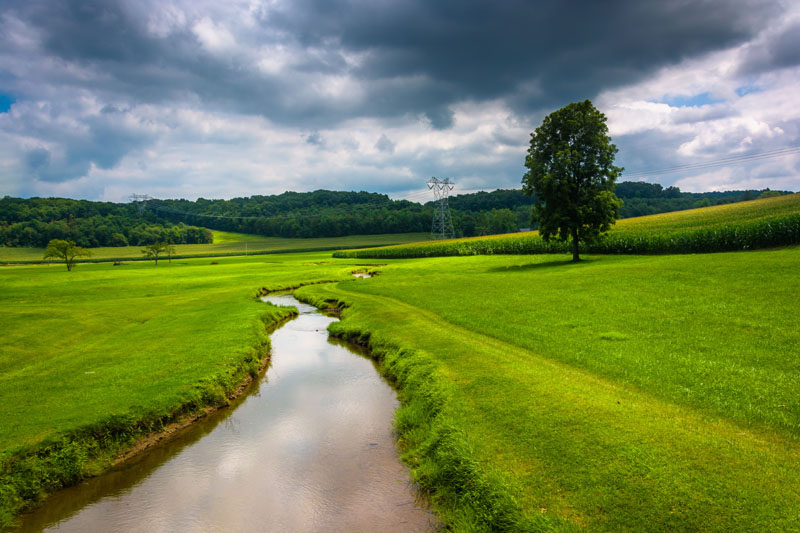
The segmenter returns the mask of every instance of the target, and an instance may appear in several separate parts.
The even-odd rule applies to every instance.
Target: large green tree
[[[64,260],[68,271],[71,271],[78,257],[86,257],[91,256],[91,252],[83,247],[77,246],[74,241],[57,239],[51,239],[48,244],[44,254],[44,259],[55,258]]]
[[[533,219],[539,223],[539,233],[547,241],[554,237],[564,241],[571,240],[574,261],[579,261],[579,243],[594,241],[618,219],[621,202],[613,193],[616,180],[623,169],[614,165],[614,157],[618,150],[609,137],[605,115],[595,108],[590,100],[572,103],[548,115],[532,134],[525,165],[528,169],[522,180],[524,192],[535,195]]]

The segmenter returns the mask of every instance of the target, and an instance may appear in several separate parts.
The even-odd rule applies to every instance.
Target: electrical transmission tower
[[[143,195],[133,194],[128,198],[132,202],[137,202],[138,210],[140,214],[145,210],[146,204],[148,200],[154,199],[154,198],[146,194]]]
[[[454,188],[454,184],[449,178],[441,179],[433,177],[426,182],[429,188],[433,190],[435,202],[431,235],[431,240],[444,239],[450,239],[454,237],[454,228],[448,204],[448,198],[449,192]]]

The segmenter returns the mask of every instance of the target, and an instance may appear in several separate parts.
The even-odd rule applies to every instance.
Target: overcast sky
[[[762,188],[800,190],[800,2],[763,0],[645,1],[300,0],[232,1],[177,0],[0,0],[0,196],[50,196],[123,201],[133,192],[161,198],[223,198],[319,189],[364,190],[427,201],[425,181],[432,176],[453,178],[459,192],[520,187],[529,136],[547,114],[568,103],[589,98],[607,115],[610,134],[620,150],[616,161],[627,169],[621,180],[645,180],[692,191]]]

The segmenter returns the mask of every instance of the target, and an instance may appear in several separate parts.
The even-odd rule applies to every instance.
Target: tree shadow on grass
[[[574,267],[579,267],[591,264],[598,260],[594,258],[589,259],[582,259],[576,263],[570,259],[531,263],[519,265],[514,265],[494,267],[487,269],[487,272],[505,273],[524,272],[551,269],[559,267],[565,268]]]

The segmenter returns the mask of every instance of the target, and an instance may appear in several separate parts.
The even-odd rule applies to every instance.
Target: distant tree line
[[[23,247],[46,247],[51,240],[56,239],[75,242],[77,246],[85,248],[105,246],[141,246],[161,242],[180,244],[211,243],[214,235],[207,229],[173,222],[146,212],[140,214],[135,204],[121,204],[57,198],[39,198],[21,199],[6,196],[0,200],[0,245]]]
[[[792,194],[788,191],[754,190],[746,190],[694,193],[682,192],[678,187],[672,186],[664,188],[660,185],[644,182],[621,182],[616,185],[615,194],[624,202],[620,210],[620,217],[625,218],[711,206],[751,200],[758,198],[779,195]]]
[[[211,232],[206,229],[291,238],[312,238],[367,234],[427,232],[431,229],[433,202],[423,204],[402,200],[392,200],[385,194],[319,190],[307,193],[287,192],[279,195],[255,196],[225,200],[149,200],[141,213],[137,204],[50,198],[19,199],[6,196],[0,200],[0,245],[45,247],[51,239],[69,240],[84,248],[102,246],[144,246],[157,243],[187,244],[212,242]],[[531,209],[534,199],[518,189],[503,189],[495,191],[456,195],[448,199],[457,236],[473,236],[514,232],[531,227]],[[765,195],[787,194],[783,191],[756,190],[700,193],[685,193],[676,188],[641,182],[623,182],[617,184],[615,193],[625,202],[619,211],[622,218],[749,200]]]
[[[383,194],[360,192],[347,192],[318,190],[310,193],[286,192],[279,195],[236,198],[229,200],[208,200],[200,197],[197,201],[179,200],[153,200],[148,203],[148,209],[160,216],[175,222],[181,222],[225,231],[291,238],[334,237],[361,234],[403,233],[429,231],[431,222],[431,209],[416,203],[403,200],[395,201]]]
[[[452,211],[457,233],[461,236],[468,236],[514,232],[524,228],[537,229],[535,224],[531,225],[531,210],[535,197],[527,196],[519,189],[508,189],[489,192],[481,192],[454,196],[449,199],[449,205]],[[695,193],[682,192],[678,187],[672,186],[664,188],[660,185],[643,182],[621,182],[616,185],[615,194],[623,201],[623,205],[619,208],[620,218],[627,218],[751,200],[763,197],[791,194],[791,191],[751,190]]]

